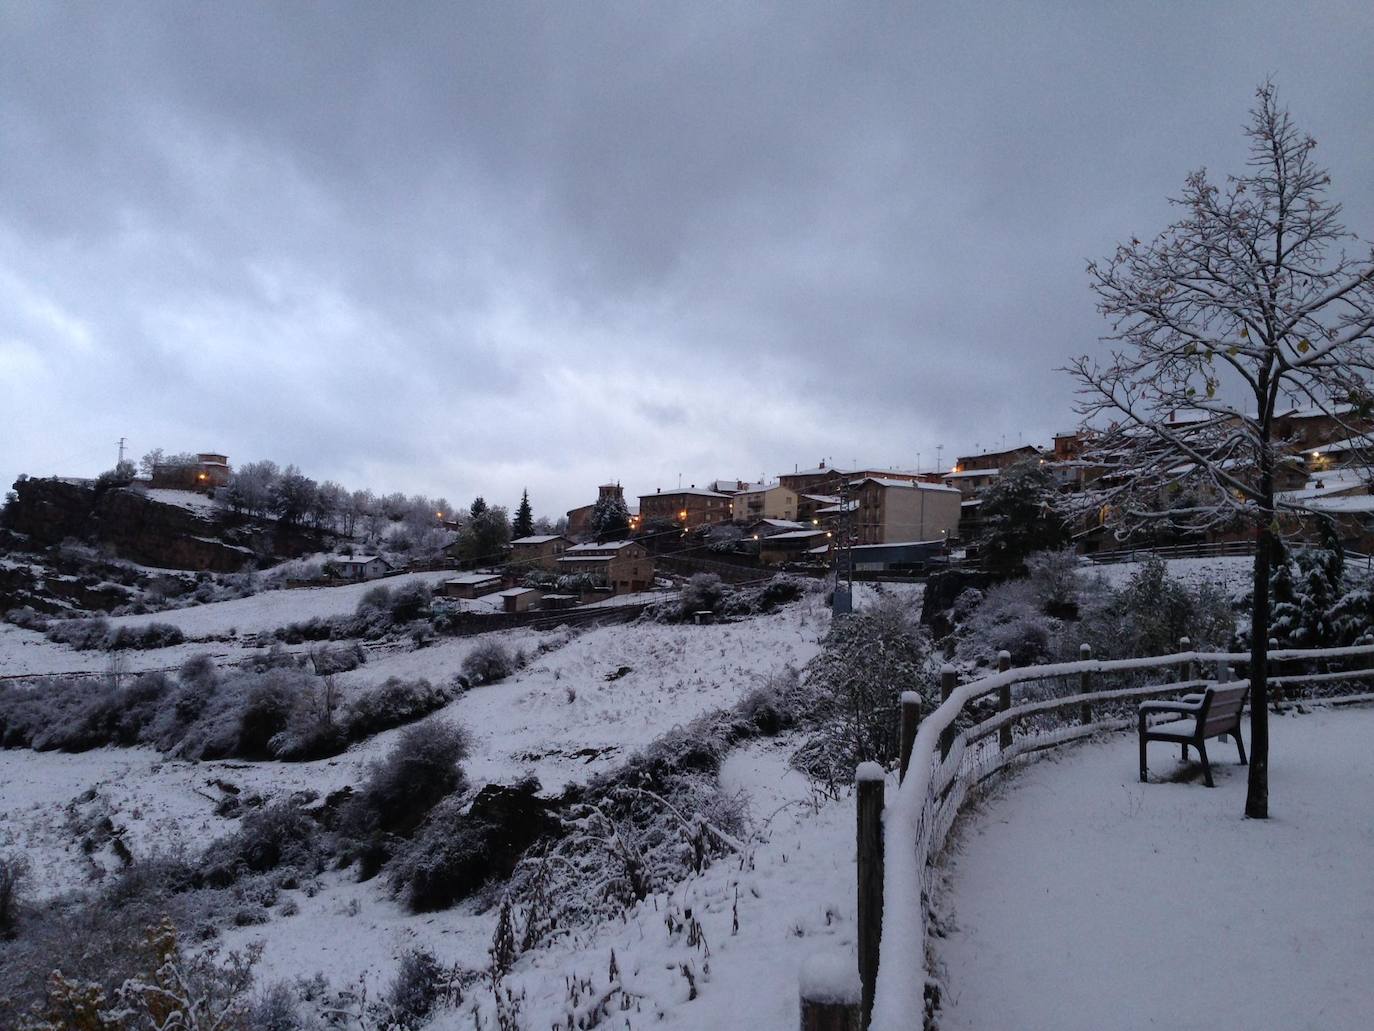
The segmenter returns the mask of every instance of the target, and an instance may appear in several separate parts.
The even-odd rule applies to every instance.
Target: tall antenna
[[[126,441],[125,437],[121,436],[118,441],[118,453],[117,464],[124,462],[124,457]]]

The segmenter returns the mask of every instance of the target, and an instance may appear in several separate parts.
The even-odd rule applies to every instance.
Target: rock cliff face
[[[142,564],[166,568],[230,573],[255,563],[259,557],[291,557],[319,547],[319,538],[301,531],[282,532],[250,525],[231,525],[218,518],[208,518],[178,506],[161,503],[129,488],[110,488],[99,492],[92,486],[55,479],[24,479],[13,485],[18,498],[6,507],[4,517],[7,528],[27,536],[34,547],[54,546],[69,538],[109,545],[120,557]]]

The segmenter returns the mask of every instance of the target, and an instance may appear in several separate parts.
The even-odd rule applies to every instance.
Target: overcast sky
[[[1241,171],[1244,124],[1255,87],[1270,74],[1301,127],[1316,136],[1350,229],[1374,238],[1374,3],[1352,3],[654,4],[8,3],[0,7],[0,475],[92,475],[112,465],[120,435],[135,459],[149,449],[226,451],[234,463],[265,457],[350,486],[514,504],[524,486],[542,515],[594,500],[596,484],[619,478],[630,495],[718,477],[768,477],[820,459],[911,467],[982,447],[1041,441],[1074,422],[1064,360],[1102,345],[1084,261],[1163,227],[1188,170]]]

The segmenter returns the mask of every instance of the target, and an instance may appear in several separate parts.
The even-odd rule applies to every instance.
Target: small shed
[[[464,599],[470,600],[499,590],[503,582],[500,574],[485,572],[468,572],[443,581],[443,593],[445,597]]]
[[[543,595],[541,591],[535,588],[517,587],[498,592],[502,600],[505,613],[519,613],[539,608]]]
[[[551,593],[543,596],[540,607],[544,609],[567,609],[574,608],[578,605],[579,599],[578,595],[571,594]]]

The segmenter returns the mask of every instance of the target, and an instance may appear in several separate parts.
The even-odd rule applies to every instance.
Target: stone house
[[[730,522],[733,517],[731,496],[712,490],[693,487],[665,492],[660,490],[652,494],[640,496],[639,514],[645,525],[657,522],[673,523],[685,529],[694,529],[698,527]]]
[[[557,560],[567,549],[569,545],[568,539],[562,535],[534,535],[512,540],[510,560],[514,564],[527,567],[535,567],[550,571],[557,571]]]
[[[626,541],[581,544],[570,547],[557,561],[558,572],[569,574],[587,574],[602,579],[617,594],[648,590],[653,584],[654,567],[652,559],[644,546],[636,542]]]

